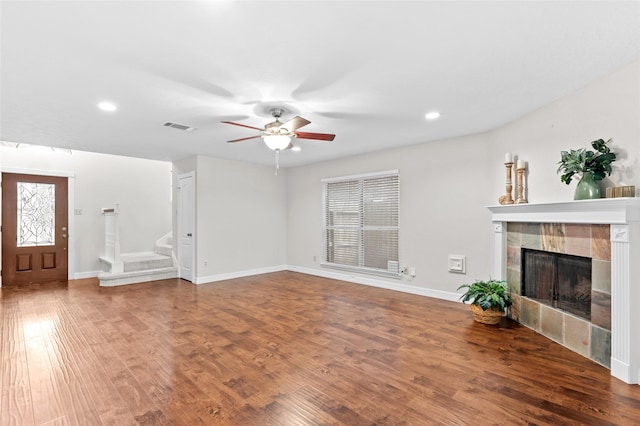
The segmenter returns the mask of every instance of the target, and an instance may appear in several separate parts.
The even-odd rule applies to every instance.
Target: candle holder
[[[515,171],[517,171],[517,195],[516,204],[523,204],[527,203],[527,201],[524,197],[524,174],[525,168],[523,167],[524,168],[519,168]]]
[[[514,204],[514,201],[512,197],[512,192],[513,188],[512,183],[512,172],[513,162],[504,163],[506,168],[506,195],[504,195],[499,197],[499,202],[501,205]]]

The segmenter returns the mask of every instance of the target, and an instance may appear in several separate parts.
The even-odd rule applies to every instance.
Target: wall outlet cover
[[[449,272],[465,274],[466,272],[466,256],[462,255],[452,255],[452,254],[448,256],[448,270]]]

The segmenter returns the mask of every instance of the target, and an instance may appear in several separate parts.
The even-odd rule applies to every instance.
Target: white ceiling
[[[281,165],[289,167],[372,151],[486,131],[515,119],[620,68],[640,58],[640,1],[566,2],[346,1],[225,1],[191,2],[1,1],[0,140],[163,160],[174,160],[200,154],[273,165],[273,153],[258,139],[229,145],[225,141],[257,134],[253,130],[222,124],[220,120],[232,120],[259,127],[270,121],[267,109],[276,104],[313,122],[301,130],[337,134],[334,142],[296,140],[302,151],[282,153]],[[119,109],[113,113],[101,112],[95,105],[104,99],[116,103]],[[198,128],[190,133],[162,126],[166,120]],[[437,122],[424,120],[425,112],[438,109],[443,115]]]

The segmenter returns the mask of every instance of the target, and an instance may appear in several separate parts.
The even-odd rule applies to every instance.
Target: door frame
[[[74,279],[75,275],[75,217],[74,213],[75,199],[75,172],[49,170],[29,169],[0,166],[0,183],[2,179],[1,173],[24,174],[57,177],[66,177],[68,182],[68,204],[67,208],[68,222],[68,280]],[[0,191],[0,207],[2,204],[2,191]],[[0,248],[0,266],[2,263],[2,254]],[[0,242],[3,237],[2,232],[0,229]],[[0,275],[0,287],[2,287],[2,278]]]
[[[181,218],[183,213],[182,211],[181,194],[177,191],[180,191],[180,179],[191,177],[192,179],[193,195],[193,203],[191,207],[192,213],[193,235],[191,247],[191,269],[192,273],[191,282],[195,284],[197,275],[196,272],[196,246],[197,240],[196,205],[196,174],[194,170],[186,173],[178,174],[176,184],[177,197],[176,220],[176,235],[174,239],[178,262],[178,277],[182,278],[181,258],[182,254],[180,248],[180,244],[179,240],[181,233]]]

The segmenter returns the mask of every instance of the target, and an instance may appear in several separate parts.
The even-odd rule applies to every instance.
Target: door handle
[[[66,240],[67,236],[66,234],[62,234],[61,236],[64,240],[65,238]]]

